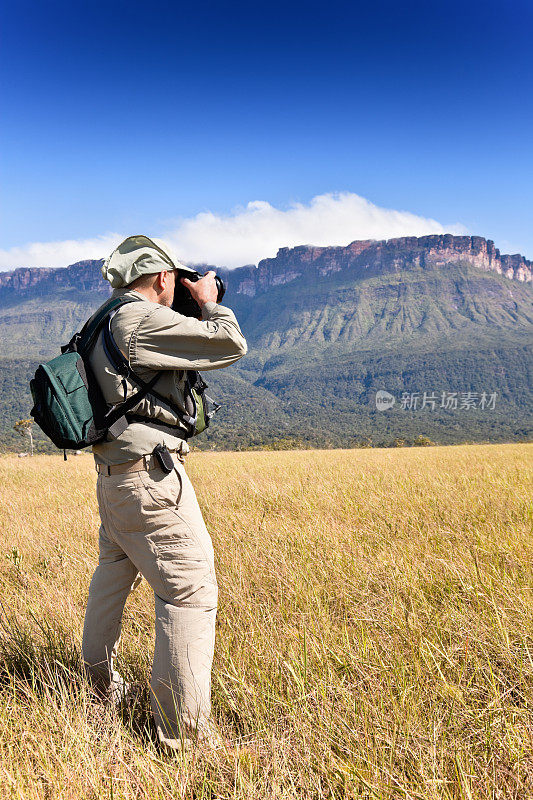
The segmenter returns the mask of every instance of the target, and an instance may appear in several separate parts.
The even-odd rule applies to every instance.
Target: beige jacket
[[[146,382],[150,381],[158,371],[165,371],[153,388],[160,394],[168,398],[184,411],[184,370],[211,370],[231,365],[247,353],[247,345],[233,312],[228,308],[213,302],[205,303],[202,309],[202,321],[182,315],[167,307],[151,302],[140,293],[127,288],[114,290],[113,296],[130,295],[141,300],[120,307],[113,318],[111,328],[116,344],[127,358],[133,371]],[[117,439],[92,446],[97,464],[111,465],[138,458],[151,452],[158,443],[187,453],[188,446],[183,437],[185,429],[174,411],[148,395],[130,413],[148,418],[146,422],[132,422]],[[88,359],[107,403],[114,404],[124,400],[123,380],[112,367],[105,354],[101,333]],[[157,421],[176,427],[176,431],[156,425]],[[138,388],[128,382],[127,397]]]

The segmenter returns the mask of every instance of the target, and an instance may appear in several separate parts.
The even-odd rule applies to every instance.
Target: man
[[[110,332],[134,373],[147,383],[162,372],[153,389],[170,404],[148,394],[130,414],[128,427],[114,439],[92,446],[98,472],[97,493],[101,522],[99,537],[99,562],[91,582],[83,632],[82,655],[97,685],[115,699],[123,694],[125,685],[113,665],[120,637],[122,613],[128,595],[144,575],[154,591],[156,640],[151,679],[151,703],[159,740],[165,748],[180,749],[194,739],[212,741],[217,737],[210,722],[210,679],[214,645],[217,587],[212,543],[185,467],[187,426],[180,412],[187,413],[185,371],[217,369],[232,364],[247,353],[247,345],[232,310],[218,304],[214,271],[194,282],[181,278],[202,310],[202,320],[181,315],[171,309],[177,269],[185,270],[165,244],[142,235],[127,238],[105,262],[101,272],[118,293],[136,300],[120,307],[112,319]],[[100,335],[90,356],[90,365],[109,405],[120,402],[137,388],[114,370]],[[160,444],[171,450],[173,471],[166,473],[152,452]]]

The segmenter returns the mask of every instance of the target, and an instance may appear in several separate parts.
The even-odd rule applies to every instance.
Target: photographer
[[[217,735],[210,722],[210,680],[214,646],[217,590],[212,543],[184,465],[195,408],[190,388],[190,371],[222,368],[233,363],[247,353],[247,345],[232,311],[217,303],[218,290],[213,271],[195,282],[178,276],[177,270],[197,275],[178,262],[165,244],[141,235],[127,238],[105,262],[101,272],[115,290],[133,300],[114,313],[110,325],[113,340],[129,368],[119,373],[102,332],[90,356],[91,367],[109,406],[119,403],[136,391],[131,374],[154,387],[128,415],[128,425],[113,439],[92,446],[98,472],[97,493],[101,522],[99,537],[99,562],[91,582],[83,632],[83,658],[98,687],[117,701],[125,695],[126,686],[114,667],[125,600],[144,575],[154,591],[156,640],[151,679],[151,702],[160,744],[177,750],[196,740],[216,745]],[[201,320],[175,311],[171,308],[178,279],[201,309]]]

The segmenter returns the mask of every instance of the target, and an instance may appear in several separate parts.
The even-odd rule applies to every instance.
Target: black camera
[[[195,282],[203,277],[200,273],[187,271],[177,269],[174,297],[172,307],[173,310],[183,315],[197,318],[201,318],[201,309],[191,295],[189,290],[186,286],[182,284],[180,278],[188,278],[191,282]],[[219,276],[215,274],[215,279],[218,291],[216,303],[220,303],[224,296],[227,287]]]

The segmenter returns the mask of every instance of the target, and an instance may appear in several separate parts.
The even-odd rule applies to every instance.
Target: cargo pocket
[[[199,552],[191,553],[190,557],[185,557],[183,551],[179,548],[157,549],[157,562],[159,577],[164,588],[166,597],[162,598],[174,604],[207,609],[215,608],[217,604],[217,590],[216,579],[214,582],[210,564]]]

